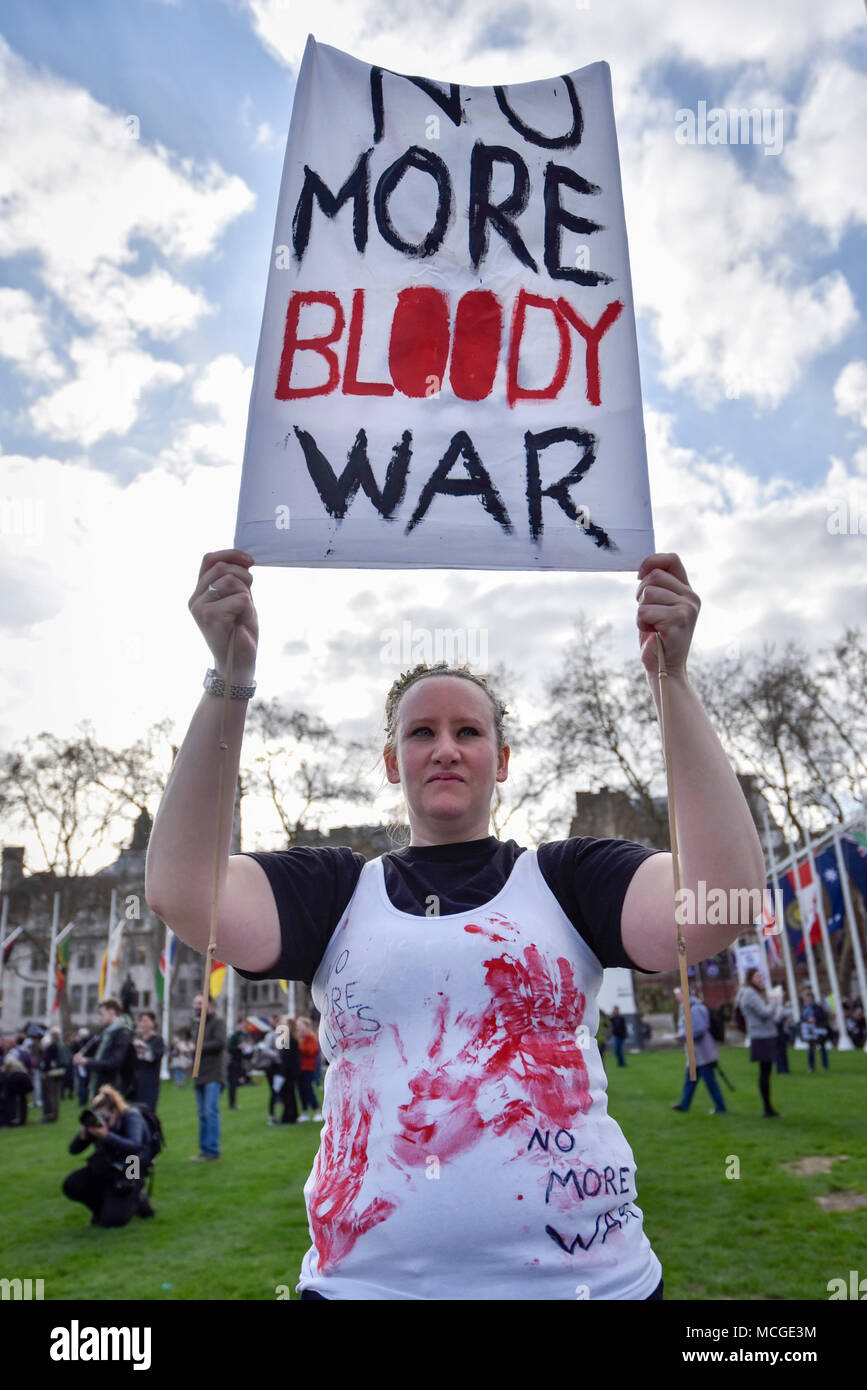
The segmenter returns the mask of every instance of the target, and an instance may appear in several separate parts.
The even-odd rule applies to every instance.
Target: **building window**
[[[250,988],[250,997],[253,1002],[258,1002],[258,985],[253,984]]]
[[[30,971],[39,971],[44,965],[44,961],[41,952],[35,950],[31,951],[30,960]]]
[[[40,1017],[44,1016],[46,1012],[46,999],[47,989],[45,985],[39,986],[38,1014]]]
[[[179,978],[176,983],[176,990],[177,1002],[182,1005],[185,1005],[187,1001],[187,987],[188,983],[185,978]]]
[[[34,1011],[34,987],[30,986],[25,986],[22,992],[22,1010],[25,1015],[31,1016]]]
[[[81,1013],[82,1005],[82,986],[78,984],[70,987],[70,1009],[72,1014],[76,1015]]]
[[[91,948],[79,951],[77,958],[77,966],[81,969],[89,969],[93,968],[95,963],[94,952]]]
[[[88,1015],[95,1013],[98,1003],[98,983],[87,984],[86,1011]]]

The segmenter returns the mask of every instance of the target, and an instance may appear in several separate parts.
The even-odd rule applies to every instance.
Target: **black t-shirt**
[[[262,972],[237,971],[248,980],[295,979],[310,985],[331,937],[352,897],[366,858],[348,847],[297,847],[275,852],[247,852],[261,865],[271,885],[280,921],[281,954],[272,967]],[[570,921],[603,966],[639,969],[626,953],[621,937],[621,910],[629,883],[639,865],[656,851],[631,841],[578,837],[540,844],[537,853],[541,874]],[[459,913],[485,905],[502,890],[523,847],[488,835],[483,839],[433,846],[413,847],[387,852],[383,857],[386,890],[393,907],[432,922],[425,909],[431,896],[436,895],[439,914]]]

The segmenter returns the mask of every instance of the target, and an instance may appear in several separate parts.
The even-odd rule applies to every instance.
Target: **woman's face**
[[[492,701],[480,687],[461,677],[433,676],[418,680],[402,697],[398,712],[397,753],[383,751],[389,781],[403,786],[414,845],[449,843],[483,837],[489,833],[490,805],[495,782],[507,778],[509,747],[497,752]]]

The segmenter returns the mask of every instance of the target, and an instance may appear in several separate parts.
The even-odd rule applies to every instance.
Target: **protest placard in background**
[[[506,87],[452,85],[372,67],[309,37],[300,70],[289,131],[249,418],[235,541],[261,564],[374,568],[402,567],[547,570],[632,569],[654,549],[634,318],[609,67],[600,61],[564,76]]]

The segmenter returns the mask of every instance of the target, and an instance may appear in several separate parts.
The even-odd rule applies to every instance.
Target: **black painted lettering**
[[[529,174],[525,163],[517,153],[504,146],[487,146],[479,140],[474,146],[471,158],[469,210],[469,254],[473,265],[476,269],[488,250],[488,224],[490,223],[505,241],[521,264],[537,273],[538,267],[513,223],[513,218],[519,216],[527,206],[530,188]],[[494,204],[490,198],[494,163],[505,163],[511,165],[513,172],[513,187],[511,193],[500,203]]]
[[[351,198],[353,202],[353,236],[356,250],[362,254],[366,247],[368,235],[369,159],[372,149],[368,149],[361,154],[354,169],[335,196],[320,177],[305,164],[304,169],[305,178],[292,221],[292,232],[294,256],[300,263],[308,244],[311,227],[313,202],[315,198],[322,212],[330,219],[335,218],[342,205]]]
[[[433,152],[418,146],[412,146],[386,169],[378,180],[374,194],[374,214],[380,234],[388,244],[405,255],[417,258],[430,256],[439,249],[451,220],[453,205],[453,197],[450,173],[444,160]],[[432,176],[437,188],[437,210],[433,226],[419,243],[410,243],[400,236],[392,222],[389,209],[389,200],[404,176],[411,168]]]
[[[422,489],[417,506],[404,532],[408,535],[423,518],[436,495],[463,496],[477,496],[485,510],[497,521],[504,533],[512,535],[514,528],[500,496],[479,457],[472,440],[466,431],[461,430],[454,435],[433,473]],[[451,478],[447,476],[460,455],[470,477]]]
[[[562,1152],[570,1152],[574,1147],[575,1142],[574,1137],[568,1130],[560,1129],[555,1135],[555,1143],[558,1149]],[[568,1144],[561,1143],[560,1136],[565,1134]]]
[[[528,1151],[532,1148],[534,1142],[537,1142],[540,1148],[547,1152],[550,1139],[550,1131],[546,1130],[543,1138],[537,1127],[534,1131],[527,1147]]]

